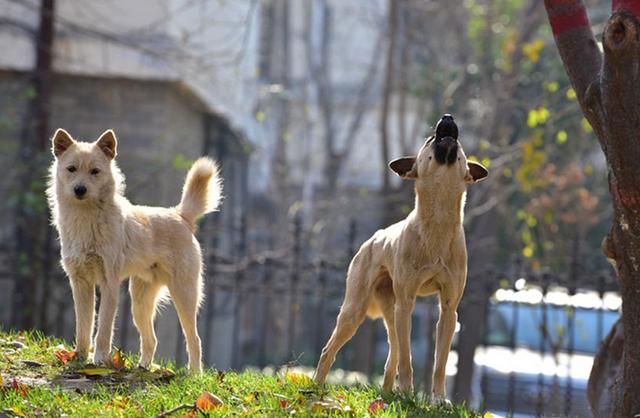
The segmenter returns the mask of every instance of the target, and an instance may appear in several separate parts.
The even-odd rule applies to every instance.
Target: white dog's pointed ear
[[[57,129],[52,138],[52,152],[56,158],[60,156],[71,146],[75,143],[75,142],[68,132],[61,128]]]
[[[476,162],[467,161],[468,169],[465,179],[466,183],[475,183],[481,181],[486,178],[488,174],[488,170],[482,165]]]
[[[117,151],[117,140],[115,134],[113,130],[109,129],[104,132],[97,141],[96,144],[109,159],[115,158]]]
[[[415,165],[416,161],[416,157],[403,157],[392,161],[389,163],[389,167],[398,175],[404,179],[417,179],[417,170]]]

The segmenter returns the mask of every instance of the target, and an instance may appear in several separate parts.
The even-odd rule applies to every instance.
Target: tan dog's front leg
[[[117,309],[119,294],[119,281],[106,279],[100,287],[101,294],[98,318],[98,326],[95,341],[95,350],[94,359],[95,363],[104,363],[110,359],[113,329]]]
[[[93,332],[95,301],[95,286],[84,279],[76,277],[70,279],[73,297],[76,323],[76,351],[80,357],[87,358],[91,342]]]
[[[448,358],[457,320],[457,312],[458,298],[452,298],[440,293],[440,314],[437,326],[435,358],[435,364],[432,382],[432,400],[435,402],[441,402],[446,401],[445,381],[446,377],[445,371]]]
[[[398,341],[399,363],[398,367],[399,383],[400,389],[404,392],[413,392],[413,374],[411,354],[411,316],[415,303],[415,299],[404,297],[397,297],[394,315],[395,315],[395,327]]]

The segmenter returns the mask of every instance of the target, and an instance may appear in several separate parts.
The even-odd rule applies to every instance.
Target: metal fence
[[[484,336],[475,352],[472,406],[495,411],[512,411],[529,415],[589,416],[586,394],[586,382],[592,359],[599,343],[617,317],[616,284],[610,273],[578,275],[576,269],[563,276],[539,270],[534,272],[522,267],[522,263],[516,263],[506,271],[469,272],[469,280],[483,280],[483,292],[466,292],[461,309],[467,304],[486,304],[485,317],[464,326],[484,326]],[[343,297],[346,270],[358,239],[356,224],[349,222],[336,252],[343,255],[335,259],[329,259],[311,249],[312,232],[305,230],[297,219],[293,224],[289,244],[280,249],[248,250],[248,238],[251,234],[245,222],[240,222],[231,252],[224,254],[205,244],[205,301],[200,312],[199,325],[205,365],[223,368],[243,369],[250,366],[260,368],[294,363],[313,367],[331,332]],[[360,378],[376,383],[382,374],[387,351],[386,333],[381,321],[367,321],[339,354],[334,369],[357,370]],[[437,299],[431,297],[420,299],[414,312],[412,341],[416,386],[421,389],[429,389],[433,354],[433,343],[437,310]],[[40,289],[47,294],[43,327],[47,332],[71,339],[73,335],[73,307],[69,287],[61,272],[56,271],[50,280],[56,289]],[[160,357],[171,358],[180,364],[186,360],[181,330],[169,306],[158,322]],[[114,344],[137,352],[137,338],[130,314],[130,298],[122,297]],[[455,342],[447,369],[449,393],[457,370],[457,347]]]

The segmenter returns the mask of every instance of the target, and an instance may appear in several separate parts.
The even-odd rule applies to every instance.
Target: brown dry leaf
[[[56,357],[62,364],[66,364],[73,359],[77,355],[77,351],[69,351],[62,349],[60,350],[59,350],[54,353]]]
[[[14,390],[21,396],[23,397],[27,397],[28,393],[27,392],[28,387],[26,385],[19,383],[14,377],[11,384],[11,385]]]
[[[369,413],[373,415],[374,414],[375,414],[379,411],[384,410],[387,406],[382,399],[377,399],[371,403],[368,408]]]
[[[125,368],[125,362],[123,358],[120,350],[117,350],[114,354],[112,358],[112,367],[118,370],[121,370]]]
[[[216,396],[206,391],[205,390],[198,398],[195,403],[196,408],[202,411],[210,411],[224,404],[222,400]]]

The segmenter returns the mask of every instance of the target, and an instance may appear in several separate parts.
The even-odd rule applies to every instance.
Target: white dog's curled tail
[[[206,157],[201,157],[195,161],[187,174],[180,203],[177,208],[180,215],[194,228],[197,219],[207,213],[217,210],[222,198],[222,179],[220,178],[218,165],[213,159]]]

